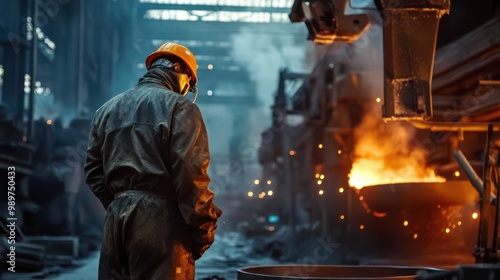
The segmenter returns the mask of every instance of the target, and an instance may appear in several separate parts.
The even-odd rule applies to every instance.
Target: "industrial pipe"
[[[28,110],[27,134],[27,138],[30,142],[34,142],[34,119],[35,95],[37,76],[38,52],[38,36],[37,32],[38,26],[37,27],[38,13],[38,0],[32,0],[32,8],[31,21],[32,31],[31,62],[31,80],[29,97]]]
[[[467,177],[474,187],[479,193],[481,196],[483,193],[483,183],[482,179],[478,176],[464,155],[460,150],[456,150],[453,154],[455,158],[460,166],[464,171]],[[493,193],[491,193],[490,199],[490,203],[496,199],[496,195]]]
[[[467,131],[476,132],[487,131],[489,123],[481,123],[477,122],[473,123],[455,122],[430,121],[429,121],[411,120],[407,121],[414,126],[419,129],[428,129],[432,131]],[[494,126],[493,129],[495,131],[500,131],[500,123]]]

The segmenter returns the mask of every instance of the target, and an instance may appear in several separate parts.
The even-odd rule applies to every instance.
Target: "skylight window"
[[[189,5],[199,5],[222,6],[227,6],[250,7],[254,7],[285,8],[291,8],[293,4],[294,0],[139,0],[140,3],[161,4],[166,4]]]
[[[214,11],[194,10],[190,11],[184,10],[168,10],[152,9],[146,11],[144,18],[152,20],[167,20],[186,21],[190,21],[225,22],[236,22],[259,23],[268,23],[272,22],[279,23],[290,22],[287,13],[258,12],[248,11]]]

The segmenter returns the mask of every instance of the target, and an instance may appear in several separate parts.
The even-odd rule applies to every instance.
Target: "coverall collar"
[[[178,74],[174,71],[159,67],[151,68],[141,79],[140,77],[138,84],[153,83],[157,84],[177,93],[180,93],[181,91],[180,87],[177,81],[177,76]]]

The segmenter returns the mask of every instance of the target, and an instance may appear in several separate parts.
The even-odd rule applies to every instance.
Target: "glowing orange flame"
[[[389,168],[380,162],[367,159],[361,159],[353,164],[350,174],[349,184],[353,187],[360,189],[366,186],[396,183],[421,182],[443,182],[447,179],[436,175],[433,169],[411,165],[402,165],[398,168],[394,169]]]
[[[419,148],[418,142],[414,140],[415,129],[407,124],[400,122],[391,122],[383,123],[378,115],[368,114],[364,118],[362,123],[356,128],[354,133],[356,140],[354,151],[354,159],[349,176],[349,182],[350,186],[360,189],[367,186],[396,183],[423,182],[443,182],[447,179],[436,175],[434,170],[428,167],[426,161],[427,155],[423,149]]]

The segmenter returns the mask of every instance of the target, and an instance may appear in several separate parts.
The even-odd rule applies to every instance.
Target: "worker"
[[[214,193],[209,187],[210,178],[207,173],[210,157],[206,128],[199,108],[186,97],[187,91],[196,91],[197,77],[197,65],[195,57],[191,51],[182,45],[168,42],[147,57],[145,64],[147,72],[134,87],[112,98],[97,110],[92,121],[85,165],[86,181],[93,192],[100,200],[106,210],[106,214],[99,265],[99,279],[194,279],[194,264],[213,243],[218,219],[222,212],[214,203]]]

